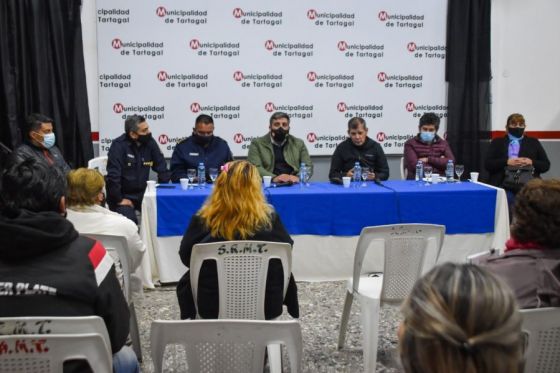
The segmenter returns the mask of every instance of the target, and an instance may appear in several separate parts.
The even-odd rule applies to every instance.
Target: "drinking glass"
[[[457,164],[456,166],[455,164],[455,172],[458,178],[458,181],[461,181],[461,177],[464,171],[464,165]]]
[[[366,182],[368,179],[370,172],[369,168],[365,167],[363,169],[362,167],[362,172],[361,177],[363,182],[362,185],[363,187],[367,186]]]
[[[213,183],[214,183],[218,176],[218,169],[216,168],[209,168],[209,176],[212,182]]]
[[[427,165],[425,166],[424,167],[424,173],[426,180],[427,183],[431,183],[432,181],[432,170],[433,172],[432,166]]]
[[[196,170],[194,169],[188,169],[187,172],[187,177],[189,181],[189,187],[192,188],[194,187],[193,183],[196,176]]]

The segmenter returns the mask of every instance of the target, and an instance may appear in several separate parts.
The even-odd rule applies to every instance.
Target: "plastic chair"
[[[166,344],[185,344],[189,372],[263,373],[265,347],[271,344],[285,344],[288,354],[292,373],[302,372],[302,337],[299,323],[295,320],[285,321],[227,320],[184,320],[178,321],[154,320],[151,326],[151,353],[155,372],[163,372],[162,362]]]
[[[124,236],[99,234],[88,234],[86,236],[101,242],[108,252],[116,253],[120,261],[123,270],[124,290],[124,294],[129,306],[130,314],[130,331],[133,349],[139,361],[142,362],[142,354],[137,317],[130,290],[130,269],[132,266],[132,260],[129,253],[128,244]]]
[[[4,335],[0,336],[0,372],[53,373],[63,372],[63,362],[67,360],[87,360],[93,371],[97,373],[112,373],[112,356],[108,354],[102,335],[89,333],[85,334],[48,334]]]
[[[266,284],[269,260],[276,258],[281,260],[283,271],[283,297],[285,297],[291,273],[291,244],[285,243],[258,241],[227,241],[221,242],[200,244],[194,245],[191,256],[190,278],[194,302],[197,308],[197,318],[199,318],[197,296],[199,274],[202,264],[206,260],[215,260],[217,268],[219,295],[219,319],[238,319],[265,320],[264,312]],[[281,351],[280,346],[272,346],[268,348],[271,371],[281,371]]]
[[[91,169],[95,169],[99,171],[103,176],[107,176],[107,167],[108,157],[106,156],[99,156],[88,161],[88,168]]]
[[[406,180],[408,172],[408,170],[409,169],[405,168],[404,161],[404,156],[400,158],[400,172],[401,180]]]
[[[481,252],[480,252],[467,256],[466,261],[467,263],[472,264],[478,264],[480,261],[485,259],[494,254],[495,254],[496,250],[495,249],[491,249]]]
[[[400,304],[410,292],[417,279],[437,262],[444,238],[445,227],[441,225],[413,224],[405,224],[370,227],[366,227],[362,229],[358,242],[354,260],[353,278],[348,280],[346,296],[341,321],[338,343],[338,349],[343,348],[345,340],[348,321],[353,300],[355,296],[360,300],[363,341],[364,369],[367,372],[375,372],[376,363],[380,306],[384,304]],[[382,241],[384,246],[384,272],[362,276],[362,267],[367,248],[376,240]]]
[[[560,308],[540,308],[536,309],[523,309],[521,312],[523,319],[522,329],[527,338],[525,352],[525,367],[524,372],[529,373],[547,373],[560,372],[560,356],[559,352],[560,346]]]

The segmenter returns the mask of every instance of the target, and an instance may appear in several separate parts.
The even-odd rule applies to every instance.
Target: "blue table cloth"
[[[268,200],[275,208],[290,234],[331,235],[347,236],[358,235],[363,227],[399,223],[422,223],[445,224],[447,234],[467,233],[489,233],[494,231],[494,223],[496,190],[482,185],[470,183],[457,183],[429,185],[412,181],[388,181],[380,185],[368,182],[365,187],[359,185],[348,188],[323,182],[311,183],[305,187],[298,185],[288,187],[264,189]],[[192,217],[200,207],[212,190],[212,186],[183,190],[176,184],[173,189],[157,189],[157,236],[182,236]]]

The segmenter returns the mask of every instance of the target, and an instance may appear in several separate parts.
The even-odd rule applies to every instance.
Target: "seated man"
[[[342,176],[353,176],[355,163],[359,162],[362,168],[366,167],[370,169],[368,176],[368,180],[387,180],[389,176],[389,169],[386,157],[382,148],[379,144],[367,136],[368,130],[365,120],[359,117],[354,117],[348,121],[348,132],[349,138],[344,141],[337,146],[331,159],[331,164],[329,174],[329,179],[334,182],[341,183]]]
[[[201,114],[196,119],[192,135],[179,143],[175,148],[172,155],[170,167],[171,169],[171,178],[173,182],[178,182],[180,178],[187,178],[187,169],[197,169],[200,162],[205,163],[206,176],[206,180],[210,181],[209,172],[209,168],[215,168],[219,170],[222,165],[234,159],[226,141],[214,135],[214,124],[213,119],[210,115]]]
[[[55,144],[56,138],[53,129],[53,120],[45,115],[34,113],[27,117],[22,130],[24,138],[24,142],[15,151],[16,155],[21,158],[32,158],[39,159],[46,162],[51,166],[56,167],[65,174],[69,172],[71,168],[66,162],[60,150]]]
[[[0,197],[0,317],[37,316],[82,316],[97,315],[104,319],[110,337],[115,372],[138,372],[139,368],[135,353],[125,344],[129,331],[129,309],[117,279],[112,259],[100,243],[80,235],[66,218],[65,193],[66,187],[65,178],[58,169],[49,167],[46,163],[32,159],[23,160],[13,157],[2,174]],[[72,371],[84,372],[82,365],[73,367]]]
[[[424,165],[428,165],[432,166],[433,172],[441,175],[445,175],[446,167],[448,160],[456,161],[447,141],[437,135],[440,123],[440,119],[435,113],[426,113],[419,119],[419,133],[413,138],[406,141],[404,147],[404,166],[407,171],[407,179],[414,180],[416,171],[416,165],[418,161],[422,161]]]
[[[261,137],[255,139],[251,142],[248,153],[248,161],[257,167],[261,177],[266,176],[272,176],[272,182],[279,183],[295,183],[299,182],[299,172],[301,163],[306,164],[308,177],[311,177],[313,170],[313,166],[307,149],[303,140],[297,138],[289,134],[290,124],[290,118],[288,114],[281,112],[276,112],[270,117],[269,126],[269,133]]]
[[[125,216],[137,224],[135,210],[140,211],[143,197],[149,175],[150,168],[157,173],[159,182],[164,183],[169,182],[170,175],[163,155],[156,141],[152,138],[148,124],[143,116],[137,115],[132,115],[125,120],[125,133],[112,141],[108,154],[107,173],[106,179],[107,183],[107,197],[110,209]]]

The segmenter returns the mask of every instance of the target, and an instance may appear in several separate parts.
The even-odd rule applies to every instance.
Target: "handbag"
[[[531,179],[535,178],[534,173],[534,167],[532,166],[514,167],[516,166],[505,166],[505,177],[502,186],[505,189],[512,191],[516,193]]]

